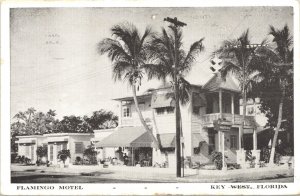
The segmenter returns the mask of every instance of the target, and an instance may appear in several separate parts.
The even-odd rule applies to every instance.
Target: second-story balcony
[[[233,125],[241,125],[242,123],[242,115],[226,113],[222,113],[222,115],[219,113],[213,113],[211,114],[205,114],[201,116],[200,117],[201,122],[202,124],[207,126],[212,125],[214,120],[217,120],[222,117],[222,118],[228,120],[226,121],[231,121]],[[255,120],[254,116],[245,116],[245,126],[251,126],[251,127],[255,125]]]

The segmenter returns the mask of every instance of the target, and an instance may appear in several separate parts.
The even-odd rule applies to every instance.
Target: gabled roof
[[[221,89],[230,91],[239,92],[240,92],[240,89],[238,85],[232,78],[232,76],[227,76],[226,79],[223,79],[220,74],[221,73],[216,73],[203,87],[203,89],[210,91],[216,91]]]

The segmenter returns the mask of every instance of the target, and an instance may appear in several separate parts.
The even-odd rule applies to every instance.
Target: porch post
[[[243,137],[242,134],[241,128],[239,125],[239,135],[238,140],[239,144],[238,142],[239,146],[240,151],[241,149],[241,137]]]
[[[221,146],[221,131],[218,131],[218,149],[220,153],[222,149]]]
[[[232,120],[233,125],[234,124],[234,120],[235,122],[234,117],[234,94],[231,94],[231,106]]]
[[[225,171],[227,170],[227,166],[225,162],[225,135],[224,131],[221,132],[222,136],[222,166],[223,164],[222,170]]]
[[[219,109],[220,117],[222,120],[222,111],[223,113],[222,108],[222,91],[220,88],[219,93]]]
[[[132,166],[134,166],[134,150],[132,146]]]
[[[253,150],[257,150],[257,133],[255,128],[253,131]]]
[[[255,168],[259,168],[260,156],[260,150],[257,149],[257,130],[255,129],[253,129],[253,145],[252,156],[255,156]]]

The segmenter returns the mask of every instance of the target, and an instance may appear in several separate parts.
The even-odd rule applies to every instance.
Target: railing
[[[242,115],[226,113],[223,113],[222,116],[223,120],[224,118],[228,121],[230,121],[235,125],[241,125],[242,123]],[[214,113],[212,114],[206,114],[201,116],[201,123],[204,125],[212,124],[214,120],[216,120],[220,118],[221,117],[220,113]],[[245,125],[248,126],[253,126],[255,124],[255,120],[253,116],[245,116]]]

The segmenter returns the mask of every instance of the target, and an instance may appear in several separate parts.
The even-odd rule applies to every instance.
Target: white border
[[[129,195],[138,194],[144,195],[161,194],[202,194],[206,195],[211,194],[243,194],[272,195],[293,194],[300,193],[299,182],[299,169],[297,166],[300,161],[297,152],[299,152],[299,142],[295,142],[295,183],[286,183],[289,189],[258,189],[248,190],[238,189],[233,192],[233,189],[219,190],[212,190],[209,183],[203,184],[195,183],[155,184],[69,184],[72,185],[80,185],[84,187],[84,191],[58,191],[59,184],[34,184],[37,185],[48,185],[55,186],[56,191],[17,191],[15,187],[19,184],[10,184],[10,154],[9,150],[10,126],[10,65],[10,55],[9,51],[10,45],[9,40],[9,8],[24,7],[226,7],[249,6],[292,6],[294,9],[294,42],[295,54],[294,58],[295,62],[294,70],[295,77],[295,108],[300,108],[299,102],[300,88],[296,88],[299,84],[300,80],[299,54],[299,6],[298,2],[290,0],[246,1],[229,0],[217,1],[183,1],[177,0],[155,1],[156,0],[148,1],[123,1],[119,0],[111,1],[106,0],[98,2],[88,1],[89,2],[79,1],[49,2],[33,1],[12,2],[4,1],[1,6],[1,99],[1,194],[10,195],[39,195],[43,194],[52,195],[69,195],[73,194],[80,195],[116,195],[125,194]],[[295,138],[300,135],[296,132],[298,127],[297,119],[300,119],[299,110],[295,110]],[[231,183],[221,183],[228,186]],[[255,186],[255,183],[247,183]],[[266,185],[270,183],[262,183]]]

